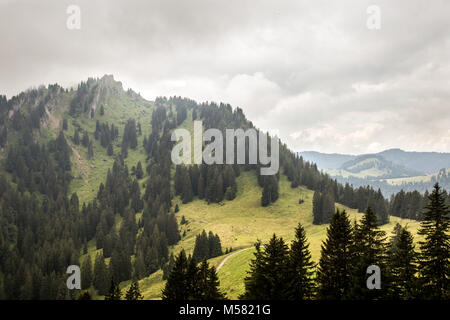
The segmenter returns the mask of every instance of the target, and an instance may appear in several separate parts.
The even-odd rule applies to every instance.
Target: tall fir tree
[[[335,207],[334,198],[331,190],[328,190],[322,194],[317,191],[314,192],[313,201],[313,224],[322,224],[329,223],[334,213]]]
[[[84,131],[83,136],[81,141],[83,146],[87,148],[89,145],[90,140],[88,134],[88,132],[86,131]]]
[[[319,191],[315,191],[313,197],[313,223],[316,224],[321,224],[323,220],[322,205],[322,197]]]
[[[223,300],[226,296],[220,291],[219,287],[220,285],[216,271],[214,266],[210,267],[208,263],[205,258],[205,260],[203,260],[198,269],[198,281],[196,284],[199,288],[199,295],[198,300]]]
[[[142,300],[143,298],[143,297],[140,291],[139,285],[137,281],[134,281],[130,286],[125,295],[125,300]]]
[[[418,233],[424,237],[424,240],[419,242],[420,246],[420,260],[419,267],[421,275],[421,282],[422,290],[424,294],[421,298],[438,300],[450,298],[449,286],[450,280],[450,237],[449,233],[450,219],[450,210],[446,203],[446,197],[437,182],[432,192],[429,196],[428,204],[423,213],[423,218],[420,229]]]
[[[274,202],[278,199],[279,195],[278,186],[278,180],[275,174],[270,176],[263,176],[262,179],[262,185],[263,187],[261,199],[261,205],[263,206],[267,206]]]
[[[191,202],[193,199],[193,193],[192,186],[189,174],[187,169],[183,167],[182,174],[182,197],[182,202],[185,203]]]
[[[176,257],[171,271],[168,276],[166,284],[162,292],[162,300],[188,300],[188,293],[186,289],[186,274],[188,266],[188,260],[183,249]]]
[[[91,286],[93,277],[92,272],[92,265],[90,255],[86,255],[88,256],[85,258],[81,267],[81,283],[82,289],[87,289]]]
[[[91,141],[89,141],[88,148],[88,159],[90,160],[94,158],[94,151],[93,142]]]
[[[346,211],[337,210],[333,216],[327,231],[327,239],[322,243],[321,250],[321,255],[317,271],[318,294],[318,298],[324,300],[342,300],[348,293],[351,276],[352,262],[351,256],[352,240],[352,228]]]
[[[287,285],[289,281],[288,271],[289,252],[288,247],[282,238],[278,238],[274,233],[268,244],[264,245],[264,251],[261,247],[261,242],[258,241],[255,245],[256,252],[254,254],[255,258],[250,261],[250,270],[244,281],[245,287],[245,291],[241,298],[248,300],[286,300]]]
[[[101,295],[105,295],[108,291],[110,282],[109,281],[110,278],[108,269],[104,261],[104,260],[103,256],[99,253],[97,255],[95,259],[94,268],[94,274],[93,281],[94,287],[98,292]]]
[[[397,224],[394,229],[394,233],[389,243],[388,250],[388,270],[389,282],[388,295],[389,299],[400,299],[405,300],[414,299],[417,295],[418,290],[416,274],[418,270],[417,267],[417,254],[415,251],[414,240],[412,234],[407,229],[407,228]]]
[[[381,289],[367,289],[367,279],[369,275],[367,272],[367,268],[372,265],[376,265],[380,268],[382,276],[387,275],[386,260],[386,242],[385,232],[379,229],[375,212],[372,211],[371,207],[368,207],[360,223],[355,223],[353,241],[351,253],[352,255],[352,271],[350,287],[347,298],[357,300],[374,300],[383,298],[386,294],[387,285],[385,276],[381,278],[382,285]]]
[[[120,291],[119,285],[115,283],[114,278],[111,278],[110,288],[108,293],[105,297],[105,300],[121,300],[122,294],[121,289]]]
[[[107,147],[107,155],[110,156],[114,155],[114,151],[113,147],[111,143],[109,143]]]
[[[306,233],[300,222],[295,230],[295,238],[290,247],[287,273],[289,277],[289,281],[286,293],[286,298],[289,300],[303,300],[312,299],[315,293],[314,270],[315,265],[312,261],[308,241],[307,243]]]
[[[75,129],[74,137],[73,140],[75,145],[79,145],[80,143],[79,130],[77,129]]]
[[[142,179],[142,178],[144,174],[141,162],[140,160],[137,164],[136,169],[136,178],[138,179]]]

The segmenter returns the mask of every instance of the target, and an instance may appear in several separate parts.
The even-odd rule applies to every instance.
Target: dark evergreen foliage
[[[221,300],[225,299],[224,294],[219,291],[219,282],[216,271],[214,267],[209,267],[209,266],[205,259],[198,267],[195,258],[187,258],[184,251],[181,251],[175,259],[173,266],[168,276],[167,281],[162,293],[162,300]]]
[[[290,247],[289,254],[289,258],[287,264],[287,272],[289,279],[286,291],[286,299],[291,300],[303,300],[312,299],[315,294],[314,270],[315,265],[312,261],[308,243],[307,242],[306,233],[300,222],[295,230],[295,238]]]
[[[394,229],[393,235],[388,246],[388,273],[389,279],[388,298],[393,299],[400,299],[407,300],[416,298],[419,290],[416,274],[418,270],[417,265],[418,259],[418,255],[415,249],[414,240],[412,235],[406,228],[397,224]]]
[[[420,256],[419,269],[421,273],[421,283],[423,295],[422,297],[426,299],[450,299],[450,237],[449,233],[450,221],[450,210],[446,202],[446,196],[437,183],[429,197],[428,205],[425,208],[419,234],[423,236],[424,240],[419,242],[420,246]]]
[[[107,295],[105,296],[105,300],[121,300],[122,294],[118,284],[114,281],[114,278],[111,278],[111,281],[110,288]]]
[[[334,199],[333,195],[330,190],[322,194],[315,190],[313,198],[313,218],[314,216],[313,223],[316,224],[322,224],[329,223],[334,213],[335,207]]]
[[[373,264],[379,267],[382,275],[387,275],[386,248],[385,235],[384,231],[379,230],[376,214],[372,211],[371,207],[368,207],[360,223],[356,223],[354,228],[351,252],[352,264],[351,278],[349,292],[346,298],[356,300],[368,300],[379,299],[386,295],[387,287],[386,278],[382,278],[382,286],[380,290],[369,290],[366,283],[368,277],[367,268]]]
[[[282,238],[278,238],[274,233],[268,244],[264,245],[264,249],[261,248],[261,242],[257,242],[255,245],[256,252],[254,254],[255,258],[250,263],[250,270],[245,280],[245,292],[240,298],[248,300],[287,300],[287,290],[290,279],[288,272],[289,249]]]
[[[332,216],[330,224],[327,230],[327,239],[322,243],[321,250],[321,255],[317,269],[318,299],[331,300],[341,300],[349,294],[349,286],[352,274],[352,261],[351,257],[352,241],[352,228],[346,212],[345,211],[336,210],[336,213]]]
[[[97,254],[94,265],[94,269],[93,282],[94,287],[98,292],[101,295],[106,295],[108,291],[110,283],[110,278],[109,271],[104,261],[104,259],[102,255],[101,254]]]
[[[143,298],[142,294],[140,293],[139,284],[137,281],[134,281],[130,286],[130,287],[126,293],[125,296],[125,300],[142,300]]]
[[[223,254],[220,239],[218,235],[214,234],[210,231],[207,235],[204,229],[201,234],[197,235],[194,249],[193,256],[197,261],[201,261],[207,259],[213,258],[219,256]]]

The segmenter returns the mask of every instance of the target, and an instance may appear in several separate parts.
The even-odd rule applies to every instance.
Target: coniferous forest
[[[450,299],[450,257],[450,195],[438,185],[425,193],[400,191],[387,200],[379,189],[340,184],[311,163],[305,161],[284,144],[280,143],[280,169],[276,175],[261,176],[259,164],[172,164],[171,153],[175,142],[171,140],[172,131],[179,127],[190,128],[192,122],[201,120],[205,129],[215,128],[224,133],[226,129],[257,129],[245,116],[242,109],[221,103],[200,103],[181,97],[160,97],[150,103],[131,90],[125,91],[110,75],[99,79],[92,78],[70,90],[56,84],[29,90],[9,99],[0,97],[0,299],[76,299],[137,300],[145,298],[145,279],[160,277],[162,290],[158,298],[170,300],[220,300],[229,298],[220,286],[218,258],[238,253],[232,244],[245,235],[232,232],[236,226],[214,226],[214,211],[240,200],[239,193],[248,188],[257,191],[253,198],[245,200],[281,219],[285,212],[276,210],[286,195],[285,183],[294,193],[301,189],[306,199],[294,199],[292,206],[308,206],[312,225],[326,229],[326,238],[321,239],[320,257],[314,262],[309,246],[308,231],[303,222],[288,225],[293,241],[287,241],[276,234],[262,242],[252,238],[253,257],[249,262],[244,282],[245,290],[238,298],[252,300],[345,300]],[[66,286],[66,268],[75,264],[81,269],[81,288],[73,291]],[[391,217],[421,223],[417,236],[409,231],[407,223],[397,224],[390,235],[379,229],[389,223]],[[379,266],[381,277],[381,289],[367,289],[367,267]],[[201,220],[188,215],[204,206],[208,208]],[[254,228],[266,222],[253,214]],[[353,221],[345,210],[351,210],[361,218]],[[227,212],[230,217],[243,213]],[[244,148],[249,151],[248,139]]]

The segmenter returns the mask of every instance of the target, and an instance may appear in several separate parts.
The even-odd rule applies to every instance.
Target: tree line
[[[255,245],[255,252],[249,268],[248,274],[244,281],[245,291],[239,299],[260,300],[402,300],[421,299],[446,300],[450,298],[450,210],[446,203],[446,196],[437,183],[429,197],[418,233],[424,238],[418,242],[420,248],[416,249],[413,234],[404,226],[396,225],[390,238],[378,226],[376,213],[369,206],[360,221],[352,224],[346,212],[337,210],[331,219],[326,238],[322,243],[320,260],[317,265],[312,261],[305,230],[300,222],[295,231],[295,239],[289,246],[282,238],[275,235],[264,246],[259,240]],[[199,270],[193,257],[189,263],[182,251],[174,262],[174,269],[170,272],[166,286],[163,292],[163,299],[175,300],[182,299],[201,299],[205,297],[196,293],[194,281],[198,276],[195,271],[189,271],[189,266],[194,270]],[[379,286],[371,287],[367,286],[368,268],[375,265],[381,271]],[[219,292],[219,282],[212,281],[208,290],[200,289],[201,292]],[[208,300],[223,299],[223,295],[209,295]]]
[[[312,261],[304,229],[301,224],[297,227],[294,240],[289,248],[283,239],[274,235],[262,251],[261,243],[257,243],[255,256],[250,265],[250,270],[245,280],[245,292],[240,298],[245,299],[292,300],[314,299],[337,300],[369,300],[450,299],[449,279],[450,273],[450,211],[446,203],[446,196],[437,184],[433,191],[429,196],[429,201],[423,213],[423,217],[418,234],[423,236],[423,240],[419,241],[419,250],[416,249],[413,236],[407,227],[396,225],[390,239],[379,229],[375,212],[369,206],[360,222],[351,223],[345,211],[337,211],[331,218],[326,240],[322,243],[320,260],[316,266]],[[381,271],[381,289],[368,289],[367,284],[367,268],[372,265],[378,266]]]
[[[202,233],[196,236],[195,244],[193,253],[193,257],[198,261],[203,261],[201,260],[208,259],[223,255],[223,253],[219,236],[217,234],[213,234],[211,231],[207,234],[205,230],[203,230]]]

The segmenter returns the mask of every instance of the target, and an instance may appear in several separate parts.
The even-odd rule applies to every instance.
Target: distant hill
[[[380,188],[385,196],[389,196],[393,193],[403,190],[408,191],[416,190],[423,192],[430,189],[435,182],[439,182],[444,188],[450,188],[448,174],[442,174],[445,170],[450,168],[450,153],[426,152],[410,152],[399,149],[390,149],[374,154],[353,155],[343,154],[329,154],[312,151],[299,152],[298,154],[305,160],[317,164],[318,168],[324,171],[341,183],[349,183],[356,187],[370,185],[376,189]]]
[[[363,177],[370,176],[368,177],[389,178],[409,177],[414,176],[421,175],[424,173],[414,170],[410,169],[402,165],[396,164],[392,162],[387,160],[380,155],[369,155],[371,154],[359,156],[346,162],[342,165],[340,169]]]
[[[382,156],[387,160],[397,164],[400,164],[408,168],[424,172],[424,173],[428,174],[437,173],[441,168],[450,168],[450,153],[426,152],[407,152],[400,149],[391,149],[378,153]]]
[[[432,174],[437,172],[443,168],[450,168],[450,153],[426,152],[416,152],[404,151],[400,149],[390,149],[378,153],[372,154],[353,155],[333,153],[333,154],[322,153],[314,151],[309,151],[299,152],[298,154],[308,161],[316,163],[319,168],[324,170],[337,169],[344,169],[343,166],[346,162],[368,156],[373,157],[381,158],[394,164],[402,167],[406,170],[411,170],[411,172],[426,174]]]
[[[335,169],[339,168],[346,162],[357,157],[353,155],[343,154],[339,154],[335,153],[331,154],[322,153],[314,151],[306,151],[298,153],[307,161],[315,163],[321,169]]]

